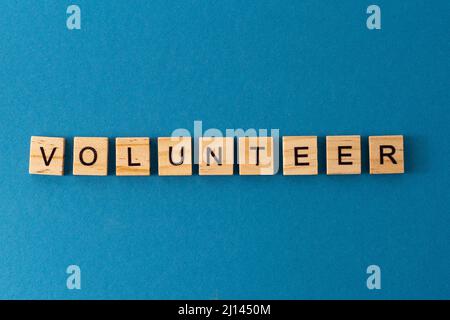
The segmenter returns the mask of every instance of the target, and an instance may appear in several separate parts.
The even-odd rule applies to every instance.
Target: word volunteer
[[[274,175],[278,170],[278,148],[274,148],[274,137],[237,137],[237,162],[239,169],[239,175]],[[231,137],[199,137],[198,142],[198,175],[233,175],[235,164],[235,139]],[[282,167],[284,175],[318,175],[318,155],[317,136],[282,136]],[[346,136],[326,136],[326,173],[330,175],[339,174],[361,174],[361,138],[358,134]],[[158,176],[192,176],[192,137],[158,137],[157,142]],[[123,137],[115,139],[115,163],[117,176],[150,176],[150,137]],[[75,137],[73,141],[73,175],[104,176],[108,174],[108,137]],[[368,136],[370,174],[404,174],[404,144],[402,135],[391,135],[387,136]],[[60,137],[31,136],[29,170],[29,174],[64,175],[65,139]]]

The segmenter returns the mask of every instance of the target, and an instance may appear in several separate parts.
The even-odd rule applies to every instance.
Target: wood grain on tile
[[[147,137],[135,137],[133,138],[116,138],[116,176],[150,176],[150,139]]]
[[[73,175],[105,176],[107,175],[108,165],[108,138],[104,137],[74,137],[73,168]]]
[[[317,143],[317,136],[283,136],[283,175],[318,175]]]
[[[404,140],[402,135],[393,135],[389,136],[369,136],[369,150],[370,174],[400,174],[404,173]]]
[[[31,136],[30,147],[29,170],[29,174],[54,175],[64,175],[65,138],[53,137]]]
[[[274,175],[274,156],[273,137],[240,137],[238,140],[239,155],[238,153],[239,165],[239,175]]]
[[[234,157],[234,139],[231,137],[199,137],[199,175],[233,175]]]
[[[343,175],[350,174],[361,174],[361,138],[357,135],[350,136],[326,136],[326,141],[327,175],[337,174]]]
[[[192,175],[192,146],[191,137],[160,137],[158,140],[158,174],[161,176],[188,176]]]

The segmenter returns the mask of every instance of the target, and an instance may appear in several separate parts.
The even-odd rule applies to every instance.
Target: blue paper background
[[[450,1],[375,1],[382,8],[382,31],[369,31],[366,27],[366,7],[372,3],[361,1],[161,1],[75,1],[82,10],[82,30],[68,31],[66,25],[68,1],[2,1],[0,7],[0,298],[202,298],[207,299],[222,298],[450,298],[449,131]],[[320,135],[320,176],[217,177],[157,177],[114,177],[114,146],[111,138],[111,171],[108,177],[75,177],[71,175],[73,136],[152,136],[152,154],[155,158],[156,137],[169,135],[176,128],[193,129],[193,120],[203,120],[203,128],[279,128],[281,135]],[[363,174],[359,176],[328,176],[324,174],[324,136],[334,134],[361,134],[363,138]],[[367,135],[405,134],[406,175],[369,176],[367,165]],[[29,138],[34,134],[67,137],[66,177],[28,175]],[[374,263],[382,268],[382,291],[369,291],[366,287],[366,267]],[[67,290],[65,269],[70,263],[82,267],[82,290]]]

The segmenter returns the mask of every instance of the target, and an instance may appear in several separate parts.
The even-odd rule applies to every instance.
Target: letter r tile
[[[400,174],[404,173],[404,144],[402,135],[394,135],[390,136],[369,136],[369,150],[370,170],[370,174]]]

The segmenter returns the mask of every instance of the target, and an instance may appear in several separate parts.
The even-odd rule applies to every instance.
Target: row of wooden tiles
[[[283,175],[318,175],[317,136],[283,136],[282,141]],[[274,142],[273,137],[240,137],[238,141],[238,162],[240,175],[271,175],[275,173]],[[199,175],[233,175],[234,159],[234,137],[200,137],[198,148]],[[326,154],[327,174],[361,174],[361,137],[357,135],[350,136],[326,136]],[[108,138],[100,137],[75,137],[73,146],[73,175],[108,175]],[[192,175],[192,139],[188,137],[159,137],[158,142],[158,176],[181,176]],[[55,137],[31,136],[29,174],[64,175],[65,138]],[[369,161],[371,174],[385,174],[404,173],[403,135],[398,135],[389,136],[369,136]],[[116,176],[150,176],[150,138],[145,137],[137,138],[116,138]]]

